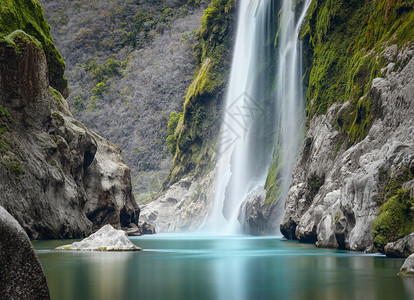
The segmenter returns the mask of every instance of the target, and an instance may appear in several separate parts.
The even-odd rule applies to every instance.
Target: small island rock
[[[128,238],[128,236],[125,231],[121,230],[115,230],[112,226],[108,224],[103,227],[99,230],[93,234],[79,242],[75,242],[69,245],[60,246],[55,249],[58,250],[65,250],[88,251],[141,251],[142,249],[134,245]]]
[[[414,276],[414,253],[413,253],[406,259],[403,265],[400,270],[400,275],[407,275]]]

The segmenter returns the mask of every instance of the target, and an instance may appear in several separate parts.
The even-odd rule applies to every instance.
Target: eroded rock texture
[[[96,229],[106,224],[111,224],[116,227],[131,223],[138,224],[139,209],[132,195],[129,169],[123,162],[120,148],[90,131],[81,123],[73,119],[66,102],[58,92],[49,88],[45,55],[36,40],[20,30],[10,35],[7,40],[0,45],[0,177],[0,204],[15,217],[32,239],[49,238],[77,238],[86,236]]]
[[[23,229],[19,224],[4,208],[0,206],[0,293],[1,291],[0,299],[10,299],[45,300],[50,298],[47,282],[43,270],[30,241],[27,235]]]
[[[281,226],[281,230],[285,237],[306,242],[316,242],[319,247],[336,247],[354,250],[365,250],[372,245],[372,222],[378,214],[378,209],[383,201],[382,197],[384,186],[382,175],[385,171],[396,175],[401,169],[413,168],[414,154],[414,67],[413,50],[407,48],[397,54],[397,47],[389,47],[383,55],[388,57],[390,64],[383,71],[385,78],[374,79],[370,90],[365,96],[372,106],[373,122],[368,134],[362,141],[350,147],[336,126],[340,115],[344,115],[350,103],[336,104],[331,107],[326,115],[315,116],[310,122],[304,145],[294,170],[293,179],[286,202],[285,213]],[[395,67],[395,62],[400,62],[399,68]]]

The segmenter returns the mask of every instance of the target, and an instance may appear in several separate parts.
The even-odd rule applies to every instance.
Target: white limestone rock
[[[405,261],[403,265],[400,270],[400,273],[398,274],[405,276],[414,276],[414,254],[411,254]]]
[[[55,249],[58,250],[64,250],[87,251],[141,251],[142,249],[136,246],[130,241],[126,232],[122,230],[118,230],[114,229],[111,225],[107,224],[99,230],[93,234],[79,242],[75,242],[69,245],[60,246]]]

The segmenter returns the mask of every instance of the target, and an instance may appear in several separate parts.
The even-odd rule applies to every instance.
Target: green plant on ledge
[[[409,234],[414,231],[414,197],[410,197],[410,190],[399,189],[396,195],[390,198],[384,205],[380,207],[380,213],[374,221],[373,224],[373,229],[374,247],[378,250],[383,252],[386,244],[390,242],[393,242]]]

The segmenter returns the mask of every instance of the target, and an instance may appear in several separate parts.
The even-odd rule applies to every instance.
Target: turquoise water
[[[211,299],[229,300],[258,299],[399,299],[414,299],[414,278],[402,278],[396,275],[403,263],[403,259],[390,259],[377,255],[368,255],[352,252],[316,248],[312,245],[307,245],[276,238],[260,238],[240,236],[198,236],[169,234],[131,238],[133,242],[145,250],[138,253],[123,253],[59,252],[50,250],[69,241],[42,241],[33,243],[45,271],[53,299],[92,299],[97,300],[150,299],[192,299],[196,300]]]

